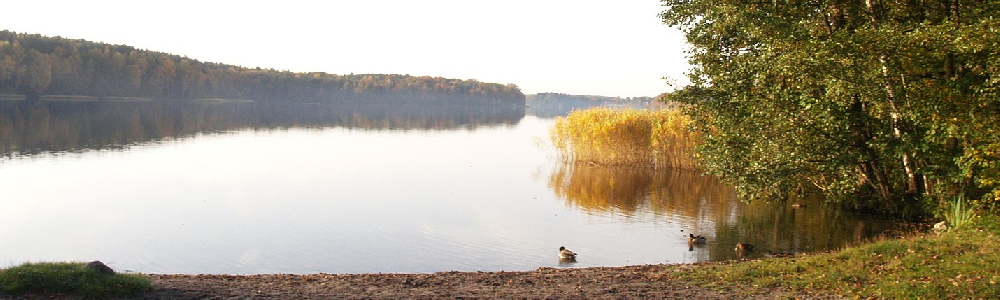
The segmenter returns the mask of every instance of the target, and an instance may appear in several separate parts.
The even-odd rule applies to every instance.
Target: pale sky
[[[445,0],[215,1],[211,0],[135,1],[96,1],[0,0],[0,29],[131,46],[185,56],[200,61],[301,72],[410,74],[517,84],[525,94],[552,92],[583,95],[623,96],[654,96],[686,81],[684,74],[689,67],[684,56],[687,47],[679,31],[662,24],[656,15],[662,10],[658,0]]]

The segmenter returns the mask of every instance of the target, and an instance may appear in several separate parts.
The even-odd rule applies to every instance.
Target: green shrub
[[[955,202],[951,203],[944,213],[947,224],[953,228],[960,228],[971,222],[975,216],[974,208],[966,203],[964,195],[959,195]]]
[[[136,295],[152,289],[151,283],[143,276],[139,274],[101,274],[93,270],[83,268],[84,263],[74,262],[44,262],[40,263],[27,263],[17,266],[0,270],[0,295],[51,294],[74,294],[89,298],[99,298],[116,297]]]

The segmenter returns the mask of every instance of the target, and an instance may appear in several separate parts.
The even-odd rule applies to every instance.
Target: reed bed
[[[594,108],[574,111],[567,116],[558,118],[550,133],[550,138],[564,160],[568,162],[586,162],[601,165],[646,165],[658,168],[663,167],[669,168],[696,169],[695,147],[699,140],[698,134],[689,130],[690,118],[677,109],[647,110],[627,109]]]

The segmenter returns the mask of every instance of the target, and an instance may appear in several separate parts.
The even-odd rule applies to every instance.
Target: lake
[[[894,228],[895,224],[822,207],[820,199],[798,199],[808,206],[795,210],[787,202],[743,204],[729,187],[696,172],[662,169],[600,167],[560,162],[548,140],[548,130],[555,120],[524,113],[524,108],[483,109],[353,108],[310,105],[285,106],[246,104],[77,103],[0,101],[0,186],[0,268],[25,262],[101,260],[118,270],[146,273],[421,273],[445,271],[518,271],[549,267],[619,266],[734,259],[733,246],[738,242],[754,243],[760,251],[803,252],[830,250],[867,239]],[[562,245],[580,254],[576,262],[559,262],[556,250]],[[689,248],[686,236],[691,233],[707,236],[707,245]]]

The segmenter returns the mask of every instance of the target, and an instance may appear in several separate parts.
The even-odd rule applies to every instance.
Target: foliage
[[[898,240],[883,240],[831,253],[801,256],[790,259],[767,259],[745,262],[727,262],[703,265],[690,271],[671,273],[670,280],[681,278],[692,280],[702,285],[721,287],[733,287],[744,291],[760,288],[778,288],[795,290],[798,294],[814,293],[821,295],[844,295],[865,298],[904,299],[996,299],[1000,294],[1000,257],[999,220],[993,216],[978,219],[968,226],[940,235],[920,235]]]
[[[661,0],[666,9],[661,15],[664,23],[682,28],[690,45],[691,85],[671,94],[666,99],[685,103],[698,129],[706,134],[699,151],[706,168],[751,198],[784,196],[805,184],[821,189],[830,198],[849,207],[894,214],[920,213],[923,209],[944,206],[938,203],[921,203],[924,195],[954,195],[962,193],[985,202],[996,201],[1000,192],[1000,135],[994,124],[1000,122],[1000,80],[995,75],[1000,69],[1000,20],[993,18],[1000,5],[997,1],[916,2],[912,1],[822,1],[818,2],[715,0]]]
[[[0,94],[22,94],[32,98],[45,94],[95,96],[99,97],[114,96],[143,97],[158,99],[191,99],[218,98],[327,103],[358,100],[373,101],[389,98],[426,102],[479,102],[489,104],[506,103],[523,104],[524,96],[517,86],[437,77],[382,74],[337,75],[319,72],[307,73],[295,73],[270,69],[250,68],[214,63],[207,63],[176,55],[137,49],[122,45],[111,45],[86,41],[0,31]]]
[[[642,165],[691,169],[695,168],[693,150],[698,140],[698,135],[688,131],[690,120],[678,110],[650,110],[596,108],[576,111],[564,118],[558,118],[550,133],[551,139],[565,160],[573,162],[586,162],[609,165]]]
[[[948,225],[954,228],[964,227],[967,224],[971,223],[975,217],[975,212],[972,206],[971,206],[966,203],[964,195],[959,195],[955,201],[949,204],[949,207],[944,210],[944,217]]]
[[[144,276],[137,274],[101,274],[94,270],[83,268],[84,263],[62,263],[47,263],[28,263],[5,269],[0,270],[0,295],[49,294],[75,294],[89,298],[102,298],[128,296],[140,294],[152,289],[152,285]]]

